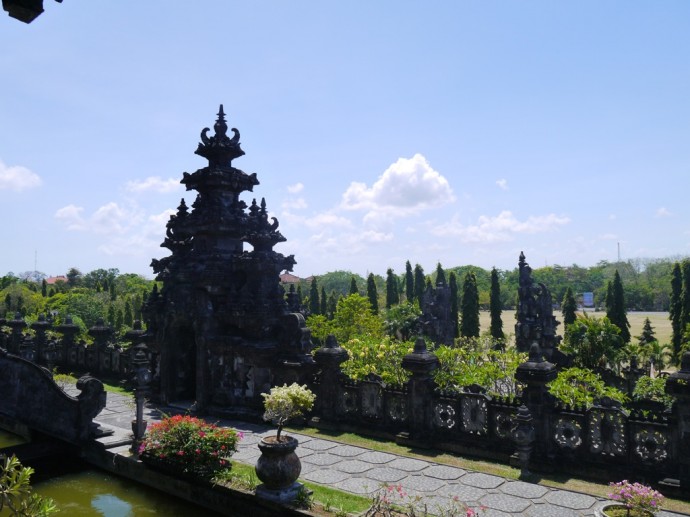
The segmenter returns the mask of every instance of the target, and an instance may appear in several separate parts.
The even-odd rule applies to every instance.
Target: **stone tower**
[[[232,166],[232,161],[246,153],[240,148],[240,133],[234,127],[230,138],[222,104],[214,126],[215,136],[208,136],[209,128],[203,129],[196,153],[209,161],[208,165],[191,174],[185,172],[180,182],[198,193],[190,211],[183,199],[176,214],[170,217],[163,246],[172,251],[169,256],[152,262],[152,267],[163,287],[149,298],[146,309],[151,344],[159,356],[160,395],[163,402],[195,402],[198,410],[231,413],[257,413],[262,407],[261,393],[269,390],[272,385],[302,380],[312,371],[311,338],[302,316],[289,311],[279,277],[282,271],[291,271],[295,263],[293,255],[285,256],[273,250],[275,245],[286,240],[279,231],[277,218],[268,216],[265,200],[253,200],[249,206],[239,197],[259,184],[256,174],[248,174]]]

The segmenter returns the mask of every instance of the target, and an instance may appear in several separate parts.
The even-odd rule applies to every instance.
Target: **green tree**
[[[459,337],[459,310],[458,289],[457,276],[455,272],[451,270],[449,277],[450,300],[451,310],[451,318],[453,322],[454,336],[455,338]]]
[[[351,295],[355,294],[359,294],[359,292],[356,278],[353,276],[351,277],[349,294]]]
[[[681,310],[680,320],[681,330],[685,332],[690,321],[690,260],[685,259],[682,263],[681,267],[683,284],[680,301],[680,312]]]
[[[648,317],[646,317],[644,322],[642,331],[641,335],[637,337],[639,344],[643,347],[654,341],[656,341],[655,334],[654,330]]]
[[[372,311],[368,299],[358,294],[352,294],[339,300],[336,309],[332,322],[334,335],[340,343],[344,343],[353,338],[359,336],[382,336],[382,322]]]
[[[577,303],[573,294],[571,287],[567,287],[562,301],[561,310],[563,317],[563,321],[564,327],[567,333],[567,327],[576,321],[577,317]]]
[[[309,309],[311,314],[320,314],[320,310],[319,291],[318,287],[317,278],[313,277],[311,284],[310,290],[309,301]]]
[[[124,309],[123,320],[124,325],[131,328],[133,325],[133,314],[131,302],[128,298],[125,303]]]
[[[565,369],[559,372],[557,378],[547,384],[548,389],[550,394],[560,401],[573,407],[591,407],[597,399],[608,397],[619,402],[624,403],[628,400],[626,395],[618,389],[606,386],[606,385],[599,375],[589,369],[574,367]]]
[[[416,300],[421,307],[423,295],[426,287],[426,281],[423,269],[421,265],[417,264],[416,263],[414,271],[414,300]]]
[[[115,327],[116,321],[116,315],[115,306],[111,303],[108,308],[107,316],[107,320],[109,324],[111,327]]]
[[[421,312],[417,305],[409,302],[403,302],[392,307],[385,312],[383,324],[386,333],[390,336],[401,341],[407,341],[411,339],[416,329]]]
[[[325,289],[322,285],[321,287],[320,298],[320,310],[319,314],[321,314],[325,316],[328,314],[328,302],[326,293]]]
[[[372,310],[373,314],[378,315],[379,311],[378,300],[378,294],[374,276],[374,274],[370,273],[367,279],[367,297],[369,300]]]
[[[340,297],[335,290],[332,290],[329,295],[328,300],[328,310],[327,315],[329,319],[332,319],[337,307],[337,303]]]
[[[75,267],[71,267],[68,271],[66,275],[68,284],[70,288],[73,288],[79,286],[81,282],[83,276],[80,270]]]
[[[627,344],[630,340],[630,325],[627,319],[627,313],[625,303],[623,286],[619,272],[615,270],[614,278],[610,285],[611,286],[608,291],[606,309],[606,315],[610,322],[615,325],[620,329],[621,333],[622,344]]]
[[[613,366],[618,366],[619,358],[623,345],[619,327],[612,324],[608,318],[591,318],[586,316],[578,318],[575,322],[568,326],[564,342],[560,349],[564,352],[573,355],[573,360],[575,367],[588,368],[604,367],[607,363]]]
[[[44,298],[47,297],[47,283],[45,279],[43,279],[41,283],[41,294]]]
[[[411,264],[408,259],[406,263],[405,282],[405,292],[406,298],[409,303],[414,303],[414,277],[412,268]]]
[[[657,374],[663,370],[670,360],[672,356],[672,347],[667,344],[660,344],[658,341],[654,340],[645,344],[644,348],[644,352],[647,358],[648,358]]]
[[[111,301],[115,301],[117,299],[117,295],[115,283],[114,281],[109,283],[109,289],[110,299]]]
[[[669,317],[671,321],[672,333],[672,344],[674,352],[674,357],[678,363],[679,361],[683,335],[682,318],[683,314],[682,305],[682,299],[683,279],[680,265],[677,261],[673,266],[671,282],[671,292],[669,306]]]
[[[440,263],[441,262],[437,263],[436,274],[436,285],[440,285],[438,284],[444,285],[446,284],[446,280],[445,273]]]
[[[461,308],[460,335],[463,337],[478,337],[480,332],[479,315],[479,297],[476,280],[476,276],[472,272],[468,272],[465,277],[463,284],[463,291],[461,301]]]
[[[395,276],[392,268],[387,268],[386,285],[386,309],[390,309],[394,305],[396,305],[400,303],[398,288],[398,282]]]
[[[490,306],[490,333],[493,338],[499,340],[503,340],[505,337],[503,330],[503,325],[501,317],[502,309],[502,305],[500,287],[498,272],[494,267],[491,272]]]

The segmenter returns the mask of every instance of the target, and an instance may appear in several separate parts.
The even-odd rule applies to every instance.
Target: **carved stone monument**
[[[239,197],[259,184],[256,174],[248,174],[232,166],[232,161],[245,154],[240,145],[240,132],[234,128],[229,138],[222,104],[214,126],[215,136],[208,136],[209,128],[204,128],[196,153],[208,160],[208,165],[191,174],[185,172],[181,181],[187,189],[199,192],[190,211],[183,199],[176,214],[170,217],[163,246],[172,251],[169,256],[152,262],[153,269],[163,286],[159,293],[154,291],[145,308],[151,345],[159,355],[160,394],[162,401],[194,403],[199,412],[209,409],[237,414],[259,412],[263,406],[260,394],[276,384],[306,380],[314,365],[310,352],[312,346],[310,332],[305,326],[303,316],[289,310],[280,281],[280,272],[291,271],[295,263],[293,255],[285,256],[273,250],[275,245],[286,240],[279,231],[277,218],[269,216],[265,200],[253,200],[249,206]]]

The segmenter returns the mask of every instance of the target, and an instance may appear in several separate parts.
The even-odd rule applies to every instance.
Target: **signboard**
[[[583,295],[583,306],[586,307],[594,307],[594,299],[593,292],[584,292]]]

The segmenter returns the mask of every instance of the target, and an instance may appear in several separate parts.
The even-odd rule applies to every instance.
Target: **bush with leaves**
[[[664,403],[666,407],[670,408],[675,398],[665,392],[666,379],[661,377],[653,378],[649,376],[641,376],[638,380],[633,391],[633,399],[637,401],[642,400],[649,400]]]
[[[52,499],[42,497],[33,493],[30,483],[30,478],[34,471],[31,467],[24,467],[14,455],[8,457],[0,455],[0,514],[16,517],[45,517],[59,510]]]
[[[390,336],[401,341],[406,341],[411,339],[417,327],[418,320],[421,315],[421,311],[418,305],[410,302],[404,302],[385,310],[383,323],[385,332]]]
[[[299,416],[312,409],[315,399],[315,395],[305,386],[294,383],[288,386],[287,384],[279,387],[273,387],[268,394],[263,393],[265,414],[264,412],[263,420],[269,421],[278,426],[276,436],[276,440],[280,442],[282,429],[289,419]]]
[[[628,397],[622,392],[615,388],[607,386],[598,374],[588,369],[574,367],[565,369],[559,372],[557,378],[547,385],[550,394],[563,403],[572,406],[578,406],[591,407],[597,400],[607,397],[622,404],[628,401]]]
[[[583,368],[605,367],[607,363],[616,368],[619,364],[620,351],[623,345],[620,329],[607,318],[594,318],[585,316],[577,318],[575,322],[568,326],[564,343],[561,347],[562,352],[572,355],[574,365]]]
[[[410,342],[403,342],[394,340],[389,337],[377,338],[365,335],[348,340],[340,345],[349,352],[349,360],[342,364],[344,373],[354,380],[361,380],[370,374],[379,375],[385,383],[392,386],[399,387],[406,383],[409,378],[410,373],[402,367],[402,360],[405,355],[413,351],[414,344]]]

